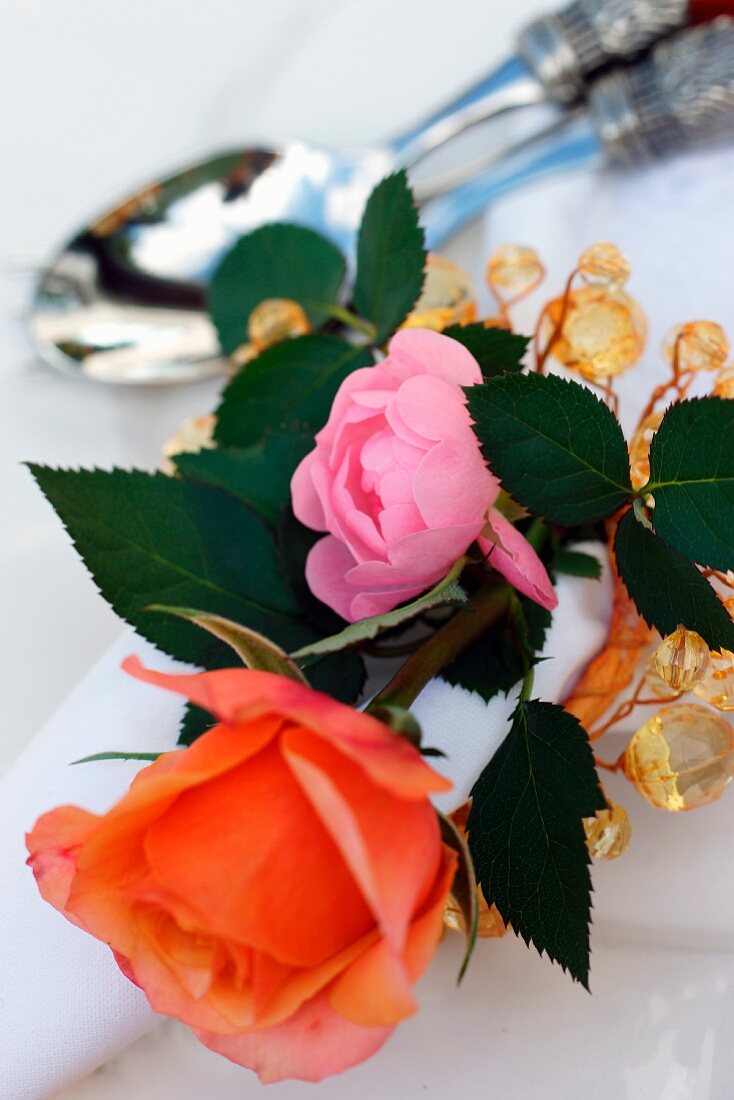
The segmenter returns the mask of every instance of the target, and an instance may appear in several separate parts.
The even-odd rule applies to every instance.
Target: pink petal
[[[405,329],[398,332],[390,341],[386,365],[393,363],[409,374],[429,374],[460,386],[469,386],[482,382],[482,375],[478,364],[469,351],[461,344],[441,334],[426,329]]]
[[[197,1030],[197,1037],[204,1045],[234,1062],[254,1070],[264,1084],[293,1079],[316,1082],[345,1070],[367,1059],[383,1045],[392,1032],[393,1027],[363,1027],[347,1021],[331,1008],[326,993],[321,993],[300,1007],[298,1012],[281,1025],[237,1035],[222,1035],[209,1031]]]
[[[420,512],[414,503],[410,502],[388,507],[381,512],[378,518],[383,537],[388,544],[393,543],[406,536],[414,533],[426,527]]]
[[[422,374],[405,381],[398,391],[395,402],[402,422],[413,432],[425,439],[433,441],[442,440],[455,435],[464,436],[471,422],[462,391],[445,380]]]
[[[552,610],[558,605],[558,600],[545,568],[534,549],[517,529],[498,511],[494,509],[490,512],[490,522],[502,545],[493,542],[486,538],[479,537],[479,543],[484,553],[488,553],[490,565],[503,575],[514,588],[548,610]]]
[[[415,502],[427,527],[436,528],[465,525],[481,524],[499,492],[499,486],[485,465],[472,431],[467,429],[466,437],[447,439],[435,445],[422,461],[415,474],[414,485]]]
[[[313,545],[307,559],[305,573],[307,583],[312,593],[320,600],[347,621],[353,621],[351,608],[353,599],[360,592],[346,578],[347,574],[356,564],[355,559],[343,542],[330,534]]]
[[[420,595],[425,586],[421,585],[405,588],[391,588],[383,590],[368,590],[357,595],[352,603],[352,612],[355,621],[362,619],[384,614],[409,601]]]
[[[318,453],[315,449],[304,458],[296,469],[291,481],[291,495],[294,514],[299,521],[308,527],[315,530],[325,530],[327,525],[321,497],[316,488],[314,477],[314,466],[322,461]]]
[[[389,563],[406,576],[421,579],[430,578],[432,584],[445,575],[458,558],[462,556],[481,530],[483,521],[479,519],[471,523],[427,529],[405,537],[388,548]]]
[[[410,427],[404,419],[397,400],[393,400],[387,407],[385,411],[385,417],[388,424],[398,439],[424,452],[430,444],[430,441]],[[423,382],[427,376],[423,375],[417,381]]]

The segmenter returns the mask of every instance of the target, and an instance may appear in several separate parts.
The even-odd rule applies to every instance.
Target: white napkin
[[[0,1100],[45,1100],[66,1084],[91,1071],[144,1032],[154,1019],[143,994],[121,975],[107,947],[80,932],[40,899],[31,871],[25,864],[24,835],[41,813],[63,803],[75,803],[95,812],[104,811],[123,793],[139,766],[131,762],[100,762],[69,767],[71,761],[105,750],[158,751],[175,746],[181,705],[179,698],[162,691],[155,691],[123,674],[119,667],[124,656],[133,651],[154,667],[172,669],[173,663],[127,630],[85,677],[0,782],[0,882],[2,886],[0,926]]]
[[[3,885],[3,903],[0,907],[0,1018],[11,1025],[0,1028],[0,1100],[43,1100],[67,1083],[93,1070],[150,1027],[154,1018],[143,995],[120,974],[107,948],[78,930],[40,899],[32,874],[25,864],[24,836],[40,813],[60,804],[73,803],[96,812],[104,811],[124,793],[138,765],[133,762],[96,762],[69,767],[71,761],[104,750],[155,751],[174,747],[182,703],[177,697],[130,679],[118,668],[124,656],[134,651],[151,667],[170,670],[175,664],[127,630],[102,658],[42,730],[0,784],[0,881]],[[502,697],[487,707],[476,696],[437,681],[423,693],[416,708],[427,743],[443,749],[448,756],[435,764],[457,783],[455,791],[441,799],[443,809],[462,803],[476,776],[504,736],[513,702]],[[604,581],[598,582],[562,577],[558,586],[560,603],[545,648],[550,659],[538,668],[538,693],[554,699],[603,641],[609,605],[608,567]]]

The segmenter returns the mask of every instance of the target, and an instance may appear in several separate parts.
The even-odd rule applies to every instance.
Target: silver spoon
[[[629,55],[661,33],[685,21],[687,3],[650,3],[646,0],[579,0],[560,15],[536,21],[519,38],[519,57],[510,59],[484,80],[411,131],[380,146],[352,153],[336,152],[293,140],[224,153],[204,160],[136,193],[71,238],[40,278],[31,310],[30,332],[43,360],[77,375],[115,383],[179,383],[220,374],[225,367],[203,304],[208,278],[222,255],[240,235],[268,221],[295,221],[323,232],[350,254],[365,199],[376,182],[397,166],[408,166],[420,201],[429,247],[437,248],[495,195],[545,172],[598,159],[604,145],[594,121],[548,107],[551,99],[567,101],[577,94],[582,78],[614,52]],[[495,120],[520,108],[532,108],[532,137],[493,146],[489,154],[447,172],[435,167],[437,152],[487,119]],[[616,11],[616,39],[608,32],[610,8]],[[619,37],[626,17],[628,33]]]

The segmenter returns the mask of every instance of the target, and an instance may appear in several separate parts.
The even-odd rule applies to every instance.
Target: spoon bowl
[[[265,222],[291,221],[317,229],[350,254],[362,209],[370,190],[394,163],[389,150],[377,148],[352,154],[336,153],[293,140],[270,147],[260,145],[207,158],[141,190],[102,216],[68,242],[41,277],[32,304],[30,332],[44,360],[69,372],[112,383],[177,383],[222,373],[223,367],[215,332],[205,312],[206,286],[219,259],[239,237]]]

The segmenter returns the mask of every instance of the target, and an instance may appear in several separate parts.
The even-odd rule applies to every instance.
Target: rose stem
[[[471,607],[460,611],[439,629],[413,653],[388,684],[378,694],[367,707],[367,711],[387,705],[409,708],[426,685],[474,641],[505,614],[509,606],[511,591],[508,586],[487,585],[476,592],[471,599]]]

